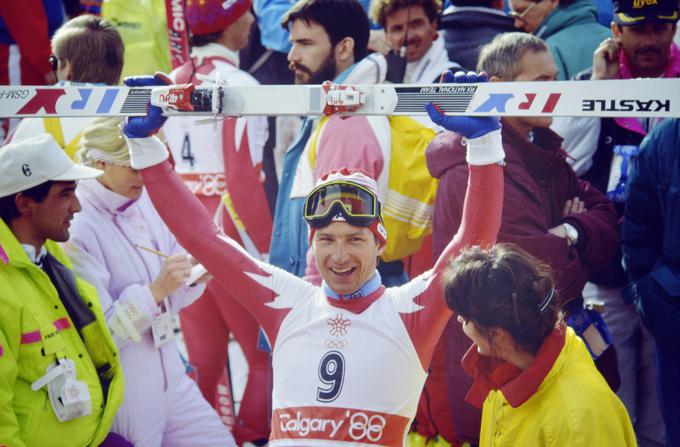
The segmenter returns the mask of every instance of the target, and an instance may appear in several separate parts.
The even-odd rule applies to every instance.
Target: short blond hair
[[[437,20],[442,8],[442,0],[372,0],[370,5],[369,16],[373,22],[378,23],[382,28],[386,28],[386,18],[401,9],[413,6],[421,6],[426,15],[431,22]]]
[[[102,161],[125,166],[130,166],[130,160],[127,142],[123,136],[122,128],[124,123],[124,119],[116,117],[99,117],[93,119],[83,132],[79,144],[79,149],[77,156],[80,161],[87,166],[95,166],[98,161]]]

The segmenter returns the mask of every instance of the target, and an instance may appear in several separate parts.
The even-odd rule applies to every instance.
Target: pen
[[[166,254],[157,250],[147,247],[138,244],[134,244],[135,247],[139,249],[147,251],[155,254],[163,258],[167,258],[170,257]]]

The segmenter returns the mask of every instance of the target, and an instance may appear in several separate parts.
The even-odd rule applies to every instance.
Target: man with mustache
[[[299,276],[305,276],[313,282],[320,282],[320,275],[316,270],[312,254],[307,258],[309,243],[307,226],[302,217],[302,208],[306,195],[313,189],[316,180],[328,172],[348,168],[361,170],[377,181],[379,194],[386,192],[391,146],[389,121],[384,117],[345,117],[331,116],[319,129],[319,121],[309,118],[304,121],[299,136],[285,154],[276,205],[270,254],[271,263]],[[282,27],[289,29],[292,46],[288,58],[297,84],[319,84],[327,80],[345,84],[373,84],[383,82],[386,70],[386,61],[381,54],[366,55],[369,36],[369,20],[360,3],[355,0],[303,0],[296,3],[282,19]],[[384,284],[404,283],[403,264],[388,263],[378,266]]]
[[[387,80],[396,83],[426,83],[437,82],[442,72],[449,69],[455,72],[463,68],[455,62],[450,61],[444,44],[444,38],[437,31],[442,5],[440,0],[372,0],[370,14],[373,21],[381,25],[385,31],[385,36],[392,52],[388,56],[388,69]],[[404,54],[399,53],[403,50]]]
[[[592,275],[584,290],[585,301],[597,300],[605,303],[604,319],[610,329],[617,352],[621,377],[621,387],[618,394],[629,412],[641,445],[662,445],[664,441],[664,428],[655,392],[656,384],[653,361],[654,347],[651,336],[644,326],[631,301],[623,298],[620,289],[626,285],[628,279],[621,266],[620,252],[607,267]],[[645,2],[622,0],[614,3],[614,20],[611,25],[612,37],[603,41],[594,53],[592,68],[578,75],[577,79],[628,79],[642,77],[680,77],[680,52],[673,42],[678,18],[678,2],[674,0],[660,0]],[[579,176],[607,194],[615,204],[619,219],[623,217],[629,166],[639,151],[640,143],[648,132],[663,120],[653,118],[556,118],[552,128],[564,138],[563,146],[571,156],[570,162]]]

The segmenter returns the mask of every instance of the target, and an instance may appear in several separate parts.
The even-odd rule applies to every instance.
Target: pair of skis
[[[194,114],[212,116],[293,115],[300,116],[341,114],[348,115],[425,115],[425,104],[433,102],[449,115],[493,116],[665,117],[680,117],[680,79],[637,79],[627,80],[530,82],[409,85],[384,84],[370,85],[338,85],[326,82],[322,85],[234,86],[205,82],[200,87],[189,84],[143,88],[115,86],[100,86],[71,84],[46,87],[20,86],[0,87],[0,117],[39,117],[140,116],[146,114],[148,102],[161,107],[166,115]]]

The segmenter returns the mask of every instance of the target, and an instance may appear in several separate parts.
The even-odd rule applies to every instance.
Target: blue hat
[[[614,22],[620,25],[634,25],[652,22],[671,23],[677,22],[679,18],[677,0],[616,0],[614,3]]]

